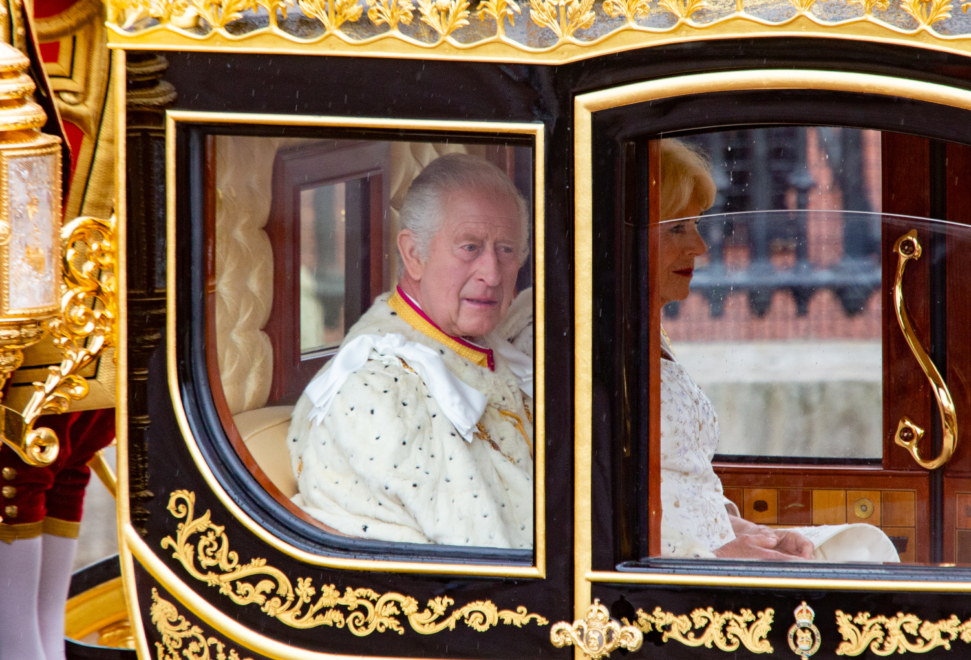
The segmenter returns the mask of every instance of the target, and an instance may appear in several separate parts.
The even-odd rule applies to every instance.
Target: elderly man
[[[488,161],[455,153],[435,160],[413,181],[401,209],[401,230],[397,238],[401,264],[397,290],[383,294],[350,330],[338,353],[309,384],[293,412],[288,444],[299,491],[293,501],[328,526],[351,536],[388,541],[530,549],[533,544],[533,436],[531,410],[532,362],[494,332],[515,297],[515,281],[528,252],[528,215],[525,203],[504,173]]]

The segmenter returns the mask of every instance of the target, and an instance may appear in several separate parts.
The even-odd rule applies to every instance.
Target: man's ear
[[[422,278],[425,265],[420,257],[418,249],[418,244],[414,235],[409,229],[402,229],[397,236],[397,244],[399,252],[406,274],[414,281],[419,282]]]

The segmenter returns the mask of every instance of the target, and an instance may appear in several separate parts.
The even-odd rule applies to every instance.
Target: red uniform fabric
[[[48,517],[74,523],[81,522],[84,492],[90,477],[90,469],[86,465],[96,452],[110,444],[115,437],[115,418],[112,408],[42,417],[37,425],[51,428],[57,435],[60,447],[58,457],[52,465],[43,468],[29,466],[11,449],[4,444],[0,450],[0,513],[3,518],[3,525],[22,525],[39,522]]]

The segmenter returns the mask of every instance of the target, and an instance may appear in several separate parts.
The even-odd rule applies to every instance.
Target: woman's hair
[[[661,221],[674,219],[680,211],[692,201],[696,202],[705,211],[714,204],[717,189],[710,173],[711,167],[710,158],[699,148],[676,139],[663,139],[660,143],[660,215]]]
[[[431,241],[442,224],[444,211],[450,194],[465,191],[485,192],[490,198],[505,197],[515,202],[522,229],[521,257],[524,261],[528,253],[529,235],[529,212],[525,201],[514,185],[502,170],[487,160],[467,154],[454,153],[441,156],[427,165],[411,184],[403,201],[400,213],[400,228],[410,230],[415,237],[419,255],[423,260],[427,258]]]

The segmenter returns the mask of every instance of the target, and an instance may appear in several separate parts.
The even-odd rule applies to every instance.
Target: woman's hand
[[[736,516],[728,516],[736,536],[735,540],[715,550],[714,555],[723,558],[749,558],[782,561],[791,561],[800,559],[813,560],[814,545],[810,540],[794,531],[777,529],[755,524]]]

